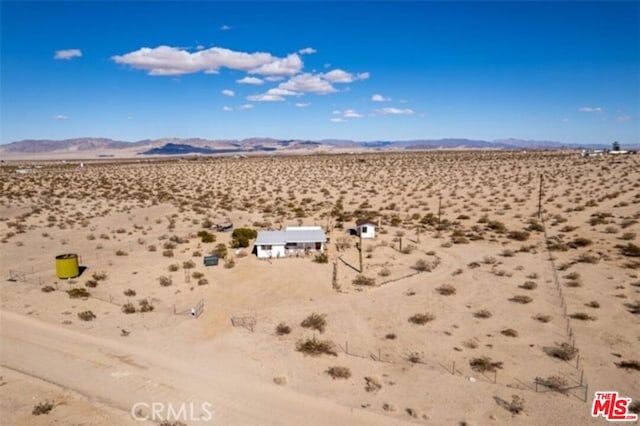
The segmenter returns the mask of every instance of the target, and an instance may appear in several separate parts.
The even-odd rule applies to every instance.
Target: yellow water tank
[[[56,256],[56,271],[58,278],[63,279],[73,278],[79,276],[79,265],[78,258],[77,254],[64,254]]]

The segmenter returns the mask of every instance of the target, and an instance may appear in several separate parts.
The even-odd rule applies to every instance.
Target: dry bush
[[[626,308],[627,308],[629,312],[635,315],[640,315],[640,300],[636,300],[635,302],[631,303],[632,302],[626,303],[624,304]]]
[[[84,321],[91,321],[96,318],[96,315],[90,310],[86,310],[88,311],[84,311],[80,312],[77,314],[78,318]]]
[[[357,275],[352,282],[352,284],[360,286],[375,286],[375,278],[367,277],[363,275]]]
[[[550,390],[562,393],[565,393],[566,391],[565,387],[568,385],[568,381],[563,377],[554,375],[549,377],[545,378],[536,377],[535,383],[542,385],[550,389]]]
[[[577,288],[582,286],[582,284],[581,282],[576,280],[577,281],[571,281],[565,282],[565,286],[568,287],[573,288]]]
[[[351,377],[351,372],[349,368],[340,366],[333,366],[326,370],[326,373],[333,379],[347,379]]]
[[[516,295],[509,299],[508,300],[515,303],[523,304],[527,304],[531,302],[532,302],[533,299],[531,297],[524,295]]]
[[[407,361],[408,361],[413,364],[419,363],[422,362],[420,353],[416,352],[411,352],[407,357]]]
[[[314,262],[322,264],[324,264],[328,263],[329,259],[327,254],[323,252],[315,255],[314,260]]]
[[[385,339],[391,340],[395,340],[397,337],[395,333],[389,333],[385,335]]]
[[[301,340],[296,343],[296,350],[303,353],[307,355],[316,356],[324,354],[330,355],[337,356],[334,346],[333,342],[326,340],[317,340],[315,336],[310,339]]]
[[[169,265],[168,268],[167,268],[169,272],[175,272],[179,270],[180,269],[180,265],[178,264],[173,264]]]
[[[386,267],[385,267],[379,271],[378,274],[378,275],[382,277],[386,277],[390,275],[391,273],[390,269],[389,269]]]
[[[576,262],[581,263],[585,263],[594,264],[598,262],[599,261],[599,257],[594,255],[591,255],[587,253],[581,253],[576,260]]]
[[[579,351],[578,349],[572,346],[565,342],[559,345],[557,344],[552,347],[544,347],[543,350],[546,354],[552,357],[567,361],[571,360],[575,358]]]
[[[502,330],[501,333],[502,334],[508,337],[518,337],[519,334],[515,329],[509,328]]]
[[[96,272],[92,274],[92,276],[93,280],[98,281],[102,281],[107,279],[107,273],[103,271],[99,272]]]
[[[498,405],[515,415],[520,413],[524,410],[524,406],[525,400],[517,395],[512,395],[512,401],[510,402],[496,396],[494,396],[494,399]]]
[[[327,324],[326,319],[326,315],[322,314],[312,313],[306,318],[302,321],[300,325],[305,328],[315,329],[321,333],[324,332]]]
[[[474,317],[479,318],[486,319],[491,317],[492,315],[492,314],[489,310],[485,309],[480,309],[482,310],[476,311],[473,315]]]
[[[628,406],[628,411],[632,413],[639,414],[640,414],[640,399],[634,399]]]
[[[205,278],[199,278],[197,282],[198,286],[208,285],[208,280]]]
[[[596,317],[590,316],[590,315],[583,312],[579,312],[569,315],[569,317],[573,319],[585,321],[589,320],[593,321],[596,320]]]
[[[475,371],[483,373],[486,372],[493,372],[498,369],[502,369],[503,362],[496,362],[491,359],[491,357],[485,356],[481,357],[474,358],[469,361],[470,367]]]
[[[591,301],[585,304],[585,306],[593,308],[600,308],[600,306],[599,302],[594,300],[595,301]]]
[[[129,254],[126,251],[122,250],[117,250],[115,253],[116,256],[126,256]]]
[[[85,288],[73,288],[66,291],[70,298],[88,298],[90,295],[89,291]]]
[[[619,248],[622,255],[630,257],[640,257],[640,246],[638,246],[632,243],[628,243],[628,244],[624,246],[620,246]]]
[[[508,238],[518,241],[527,241],[530,235],[529,232],[525,231],[510,231],[507,235]]]
[[[85,286],[89,288],[94,288],[98,286],[98,282],[96,280],[92,280],[92,279],[85,282]]]
[[[419,272],[431,272],[432,268],[431,264],[427,261],[423,259],[420,259],[416,261],[416,263],[411,267],[415,270]]]
[[[520,288],[528,290],[533,290],[537,288],[537,283],[536,283],[533,281],[526,281],[525,283],[519,286],[519,288]]]
[[[130,288],[123,292],[125,296],[132,297],[136,295],[136,291]]]
[[[158,278],[159,284],[164,287],[167,287],[173,285],[171,277],[167,276],[161,276],[159,277]]]
[[[144,313],[145,312],[150,312],[154,310],[154,306],[147,300],[149,299],[141,299],[143,300],[139,300],[140,311]]]
[[[622,368],[628,370],[633,370],[640,371],[640,361],[634,360],[631,360],[627,361],[622,361],[614,364],[619,368]]]
[[[285,323],[283,321],[276,326],[275,331],[277,335],[286,335],[290,333],[292,328]]]
[[[204,275],[203,273],[198,271],[194,271],[191,275],[191,277],[195,279],[199,279],[204,277]]]
[[[173,257],[174,255],[174,254],[173,250],[164,250],[162,253],[163,256],[166,257]]]
[[[456,293],[456,288],[449,284],[444,284],[435,289],[441,295],[452,295]]]
[[[542,323],[548,323],[551,319],[552,318],[548,315],[538,314],[532,318]]]
[[[229,269],[235,267],[236,263],[235,259],[232,257],[227,257],[225,260],[224,264],[224,268]]]
[[[468,340],[463,342],[463,346],[464,346],[469,349],[475,349],[478,347],[478,343],[474,340]]]
[[[423,325],[435,319],[435,315],[434,315],[430,313],[417,313],[408,318],[408,322],[419,325]]]
[[[378,392],[382,387],[382,384],[381,384],[379,379],[375,377],[367,376],[363,379],[365,379],[365,389],[367,392],[374,393]]]
[[[136,312],[136,310],[135,306],[131,303],[127,303],[123,305],[121,309],[123,313],[127,314],[131,314]]]
[[[46,293],[55,291],[55,288],[52,286],[48,285],[41,288],[41,291]]]
[[[46,401],[37,403],[32,410],[32,415],[39,416],[37,415],[48,414],[55,406],[54,402],[46,400]]]

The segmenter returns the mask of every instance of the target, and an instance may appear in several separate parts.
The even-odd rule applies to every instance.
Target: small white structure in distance
[[[365,221],[357,220],[356,225],[357,232],[359,236],[364,239],[371,239],[375,238],[375,233],[377,225],[369,221]]]
[[[276,231],[259,231],[255,242],[256,254],[258,258],[274,258],[298,255],[303,255],[311,251],[323,252],[327,241],[326,233],[318,226],[310,226],[308,227],[288,227],[284,230]]]

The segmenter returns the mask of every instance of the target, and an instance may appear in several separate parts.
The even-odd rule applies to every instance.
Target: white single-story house
[[[318,226],[310,226],[308,227],[288,227],[284,230],[274,231],[259,231],[255,243],[255,250],[258,258],[274,258],[298,255],[303,255],[311,251],[323,252],[327,241],[326,233]]]
[[[370,239],[375,238],[375,231],[377,225],[369,221],[362,221],[358,220],[356,223],[356,227],[358,235],[365,239]]]

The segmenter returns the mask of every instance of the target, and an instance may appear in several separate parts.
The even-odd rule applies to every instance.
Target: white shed
[[[358,234],[364,239],[371,239],[375,238],[375,231],[377,225],[371,222],[367,221],[356,221],[356,226]]]
[[[303,255],[311,251],[323,252],[327,239],[325,234],[321,227],[288,227],[284,230],[278,231],[259,231],[255,243],[257,258],[274,258],[297,255]]]

